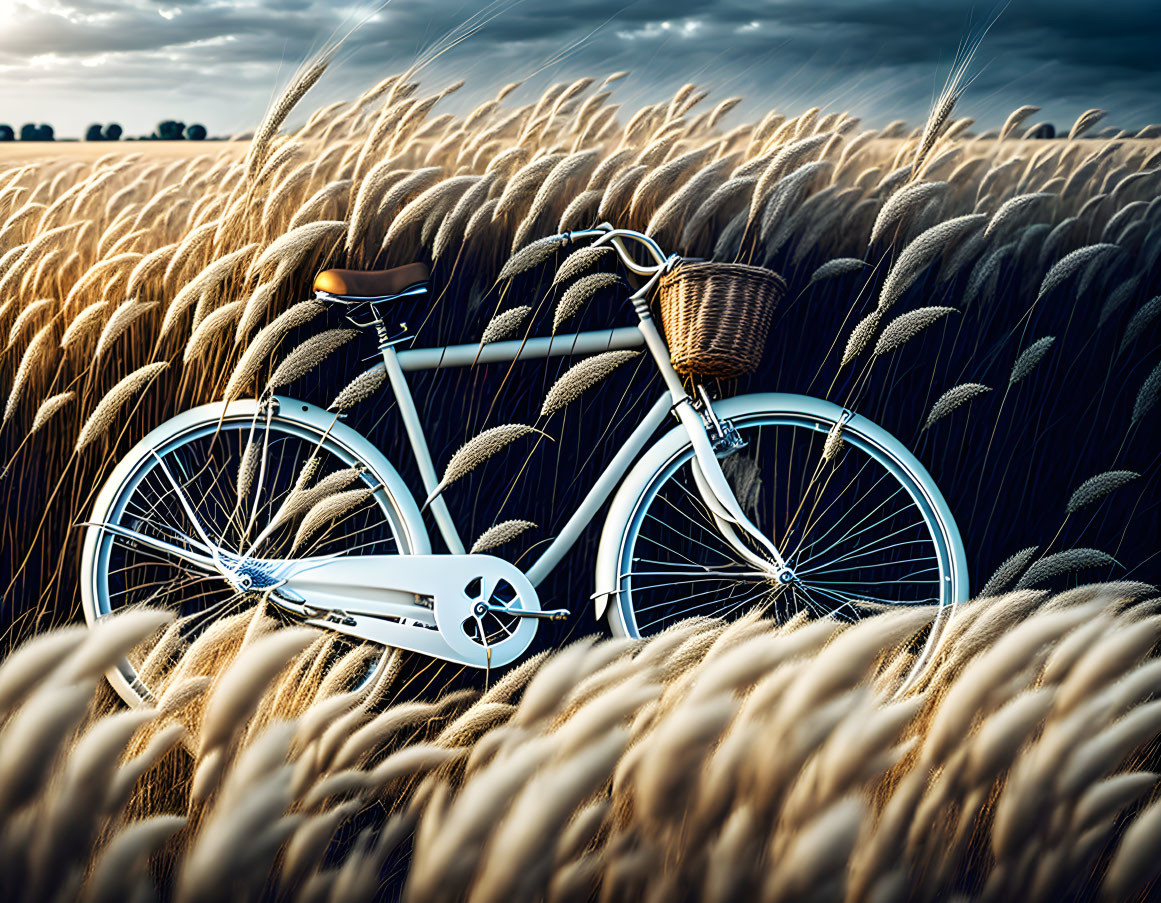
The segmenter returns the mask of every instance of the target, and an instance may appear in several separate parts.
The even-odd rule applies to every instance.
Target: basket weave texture
[[[786,283],[777,273],[763,268],[731,263],[682,262],[661,278],[658,295],[662,322],[674,369],[680,374],[707,378],[732,378],[756,369],[761,360],[776,304],[786,293]]]

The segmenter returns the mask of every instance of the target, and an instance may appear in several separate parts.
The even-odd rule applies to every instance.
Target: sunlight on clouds
[[[640,40],[646,40],[667,37],[675,34],[684,37],[691,37],[702,25],[702,21],[695,19],[686,19],[675,26],[671,21],[649,22],[638,28],[630,30],[618,30],[614,33],[618,38],[631,41]]]

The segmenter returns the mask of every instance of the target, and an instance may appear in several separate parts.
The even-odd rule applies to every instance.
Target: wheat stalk
[[[498,523],[487,529],[478,537],[469,550],[470,554],[477,554],[510,542],[529,529],[536,528],[536,524],[530,521],[514,519]]]
[[[939,420],[948,415],[971,399],[986,392],[991,391],[990,387],[976,383],[964,383],[947,390],[932,406],[924,423],[921,431],[925,431]]]
[[[892,194],[880,209],[872,229],[869,243],[873,245],[882,241],[888,230],[895,228],[897,233],[907,215],[913,215],[934,199],[946,194],[950,189],[950,183],[935,181],[916,181],[905,186]]]
[[[1161,294],[1142,305],[1133,315],[1126,326],[1122,340],[1118,349],[1118,354],[1123,353],[1127,346],[1136,340],[1161,313]]]
[[[1143,420],[1156,404],[1161,391],[1161,363],[1158,363],[1146,378],[1139,390],[1134,403],[1131,420],[1134,425]]]
[[[941,254],[946,254],[955,244],[974,232],[987,220],[986,216],[979,214],[969,214],[943,222],[924,231],[906,246],[888,273],[881,290],[878,304],[879,310],[885,310],[894,304],[928,266]]]
[[[103,396],[83,425],[76,439],[75,448],[78,452],[106,434],[124,405],[147,386],[164,370],[170,365],[167,361],[159,361],[142,366],[122,379]]]
[[[1067,137],[1070,141],[1078,138],[1082,134],[1090,129],[1106,115],[1107,111],[1095,108],[1087,110],[1079,115],[1069,132]]]
[[[1008,116],[1000,130],[998,138],[1002,140],[1009,138],[1014,131],[1029,117],[1037,112],[1039,112],[1040,108],[1032,105],[1023,105],[1015,110]]]
[[[546,417],[559,410],[580,396],[583,392],[602,381],[617,368],[629,360],[638,356],[641,352],[634,350],[622,350],[605,352],[586,359],[573,366],[558,378],[546,395],[540,411],[540,417]]]
[[[452,455],[437,486],[427,498],[427,505],[449,485],[465,476],[492,456],[515,440],[533,432],[541,432],[530,426],[519,424],[506,424],[487,429],[466,443]]]
[[[293,270],[313,251],[331,246],[347,232],[347,223],[340,221],[320,221],[306,223],[293,228],[276,239],[251,263],[248,270],[248,274],[261,274],[267,272],[273,264]]]
[[[1076,570],[1107,567],[1116,563],[1112,557],[1101,551],[1089,548],[1074,548],[1038,559],[1025,572],[1016,585],[1016,589],[1027,589],[1053,577]]]
[[[78,342],[96,332],[97,327],[101,325],[105,308],[109,307],[109,301],[95,301],[83,309],[73,320],[65,330],[60,343],[61,349],[67,349]]]
[[[845,366],[853,361],[864,349],[877,330],[881,321],[882,313],[881,308],[876,308],[864,317],[853,329],[844,350],[840,366]]]
[[[157,305],[153,303],[143,303],[131,298],[120,304],[107,321],[99,336],[94,354],[95,358],[99,359],[123,333],[127,331],[133,323],[152,310]]]
[[[188,364],[204,357],[215,341],[232,327],[244,313],[246,302],[240,300],[227,304],[207,315],[192,332],[183,354],[183,363]]]
[[[360,402],[372,396],[383,384],[386,380],[385,364],[379,363],[361,373],[350,382],[335,398],[327,408],[343,413]]]
[[[536,240],[514,254],[504,265],[497,278],[500,282],[511,278],[543,263],[551,257],[560,248],[564,245],[564,238],[560,236],[552,236]]]
[[[862,271],[868,264],[860,258],[834,258],[821,265],[812,272],[808,285],[828,279],[836,278]]]
[[[979,595],[984,598],[996,595],[1007,590],[1012,583],[1025,569],[1039,550],[1038,546],[1032,546],[1021,550],[1011,556],[1001,564],[985,584]]]
[[[1013,365],[1008,383],[1013,384],[1027,377],[1048,352],[1056,340],[1054,336],[1045,336],[1029,345],[1017,358]]]
[[[268,112],[251,140],[244,163],[246,175],[249,180],[254,180],[269,157],[272,141],[296,104],[320,79],[329,65],[331,52],[324,51],[302,68],[295,76]]]
[[[275,369],[267,384],[268,390],[285,386],[308,373],[358,334],[358,330],[350,328],[336,328],[319,333],[301,343],[292,350]]]
[[[60,410],[75,398],[75,392],[67,391],[49,397],[42,402],[35,414],[29,429],[29,435],[37,432]]]
[[[328,524],[344,517],[364,504],[372,495],[374,490],[369,487],[361,487],[334,494],[317,502],[305,514],[295,535],[292,545],[291,555],[304,547],[306,543]]]
[[[248,346],[238,361],[227,383],[224,394],[226,398],[235,398],[252,382],[262,362],[266,360],[289,331],[308,322],[324,311],[324,306],[318,301],[309,300],[297,303],[281,314],[272,322],[260,331]]]
[[[6,404],[2,423],[7,423],[14,413],[35,370],[39,366],[50,343],[54,324],[49,321],[36,333],[21,357]]]
[[[875,344],[874,355],[878,356],[895,350],[928,326],[950,313],[955,312],[955,308],[935,306],[915,310],[899,316],[886,327]]]
[[[1038,300],[1057,288],[1066,280],[1083,267],[1091,264],[1097,259],[1120,249],[1117,245],[1106,243],[1098,243],[1079,248],[1071,252],[1054,264],[1046,274],[1040,286],[1037,297]]]
[[[580,278],[566,289],[559,301],[554,312],[553,329],[554,334],[563,323],[575,315],[585,303],[600,291],[618,283],[620,278],[614,273],[594,273]]]
[[[575,278],[591,267],[600,260],[608,253],[612,251],[612,247],[607,245],[583,247],[572,253],[558,267],[553,279],[552,285],[563,283]]]
[[[1140,477],[1138,473],[1128,470],[1110,470],[1092,477],[1082,483],[1072,494],[1067,504],[1066,509],[1068,513],[1072,514],[1084,507],[1095,503],[1117,489]]]
[[[517,334],[531,312],[531,306],[523,305],[497,314],[486,326],[480,338],[480,344],[486,344],[511,338]]]

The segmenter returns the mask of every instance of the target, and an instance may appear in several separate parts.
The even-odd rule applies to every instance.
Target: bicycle
[[[480,669],[510,664],[529,648],[540,620],[566,618],[568,609],[542,610],[536,590],[610,498],[595,563],[594,613],[621,636],[649,636],[690,615],[738,616],[756,608],[784,619],[797,612],[849,618],[900,605],[935,605],[938,611],[917,660],[929,657],[954,607],[968,596],[966,560],[958,529],[936,484],[917,459],[886,431],[838,404],[805,396],[762,392],[712,401],[702,386],[688,393],[649,308],[649,292],[678,261],[644,234],[605,225],[551,237],[562,246],[581,241],[612,245],[625,268],[648,281],[629,298],[638,319],[636,325],[519,340],[401,349],[407,337],[390,337],[384,308],[425,295],[429,271],[421,263],[384,271],[325,271],[315,279],[316,298],[341,306],[352,321],[374,329],[391,389],[446,553],[434,554],[420,505],[388,458],[332,412],[280,395],[205,405],[173,417],[144,437],[112,471],[94,505],[83,542],[81,584],[84,613],[89,624],[132,604],[166,605],[177,609],[192,629],[244,599],[264,599],[289,618],[385,647],[367,673],[368,682],[393,646]],[[640,420],[551,543],[525,571],[495,555],[467,553],[442,494],[406,374],[412,371],[587,354],[644,346],[664,381],[665,391]],[[330,497],[328,491],[362,503],[340,514],[318,535],[301,537],[303,507]],[[127,659],[109,675],[116,690],[131,704],[152,696]],[[628,249],[627,241],[646,252],[646,263]],[[678,424],[655,438],[670,415]]]

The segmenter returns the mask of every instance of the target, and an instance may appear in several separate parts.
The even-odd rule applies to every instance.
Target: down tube
[[[573,545],[618,484],[647,441],[662,424],[672,404],[671,396],[667,392],[658,399],[601,474],[580,505],[547,549],[525,574],[531,583],[537,586],[551,572]]]

